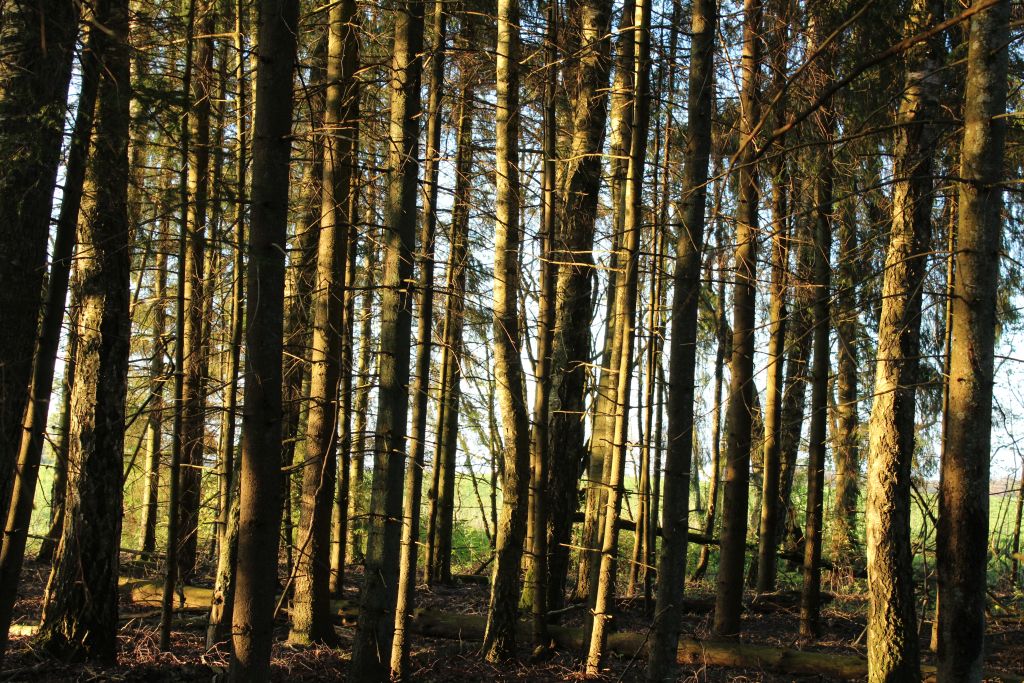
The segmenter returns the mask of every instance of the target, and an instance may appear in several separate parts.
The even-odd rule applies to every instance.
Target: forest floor
[[[175,620],[172,652],[160,652],[158,645],[159,610],[150,603],[133,603],[128,594],[122,595],[120,647],[117,666],[66,664],[48,659],[34,647],[31,633],[38,622],[48,566],[30,563],[25,569],[5,670],[0,673],[0,681],[154,681],[202,681],[221,680],[229,662],[225,652],[205,648],[206,615],[198,610],[185,610]],[[743,643],[847,655],[864,655],[865,647],[866,594],[859,590],[843,590],[822,609],[822,635],[815,643],[806,645],[799,640],[799,601],[783,600],[771,605],[749,604],[743,618]],[[574,652],[556,651],[547,661],[530,663],[530,649],[524,642],[519,663],[497,666],[485,663],[479,655],[480,642],[416,636],[412,640],[412,680],[432,682],[451,681],[567,681],[582,679],[581,659]],[[341,648],[296,648],[287,643],[288,624],[286,614],[278,618],[273,656],[274,680],[294,682],[343,679],[346,675],[354,626],[338,625]],[[1005,608],[1015,609],[1016,616],[994,615],[989,625],[987,668],[1003,672],[1024,674],[1024,603],[1009,596],[996,596]],[[486,615],[488,592],[485,583],[458,581],[454,586],[422,587],[417,591],[417,606],[451,614]],[[682,664],[678,680],[700,682],[745,681],[824,681],[826,676],[771,673],[761,670]],[[682,635],[698,639],[708,638],[714,597],[712,583],[687,588],[688,603]],[[647,634],[651,624],[641,598],[620,600],[616,630]],[[639,656],[609,656],[604,681],[642,681],[645,659]],[[360,575],[350,570],[344,598],[356,600]],[[582,624],[583,609],[574,609],[564,614],[563,623],[569,627]],[[930,662],[926,623],[922,629],[923,661]]]

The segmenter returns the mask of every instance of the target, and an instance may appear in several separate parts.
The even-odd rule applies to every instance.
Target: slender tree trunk
[[[714,384],[714,394],[711,418],[711,472],[709,480],[706,511],[702,530],[705,536],[710,537],[714,531],[718,503],[721,474],[721,428],[722,388],[726,350],[728,342],[725,329],[725,251],[719,239],[719,248],[723,250],[719,260],[717,293],[718,309],[716,313],[716,351],[713,380]],[[691,580],[698,581],[705,575],[710,557],[711,547],[706,543],[702,548]]]
[[[197,0],[195,10],[195,45],[192,54],[191,77],[187,85],[189,101],[188,113],[189,143],[187,154],[188,178],[188,199],[184,230],[188,244],[184,263],[179,265],[184,289],[185,315],[183,373],[183,402],[176,408],[182,412],[179,437],[182,441],[180,466],[178,470],[180,495],[176,561],[179,581],[188,582],[196,569],[205,427],[205,383],[204,370],[209,347],[204,336],[205,283],[204,278],[209,181],[211,100],[214,96],[213,43],[210,37],[214,32],[215,14],[212,0]]]
[[[344,290],[349,228],[351,224],[350,199],[356,143],[353,126],[357,102],[353,99],[352,84],[357,66],[353,20],[356,14],[354,0],[348,0],[331,7],[328,19],[328,35],[325,108],[321,139],[323,164],[317,266],[311,304],[313,325],[310,358],[310,405],[306,425],[300,521],[300,543],[296,560],[294,597],[291,610],[292,625],[288,641],[306,644],[313,642],[337,643],[330,605],[331,516],[337,467],[338,407],[343,316]]]
[[[859,322],[857,295],[857,284],[862,275],[862,270],[858,264],[858,241],[857,228],[854,216],[847,216],[839,219],[838,237],[840,241],[836,288],[836,311],[832,314],[838,345],[837,360],[834,449],[835,487],[832,521],[831,550],[834,567],[848,572],[863,565],[862,547],[857,534],[857,509],[859,497],[860,465],[858,399],[858,361],[857,341]]]
[[[915,448],[915,415],[919,365],[922,288],[931,241],[932,167],[938,128],[933,122],[938,114],[941,39],[918,45],[907,54],[906,84],[898,115],[894,149],[894,177],[891,229],[884,276],[874,392],[869,439],[866,523],[870,608],[868,631],[869,680],[873,682],[920,679],[918,622],[916,618],[911,543],[911,472]],[[911,36],[941,19],[943,6],[935,0],[915,0],[906,23],[906,33]]]
[[[44,4],[30,0],[15,0],[5,3],[0,38],[0,157],[6,161],[0,176],[0,384],[0,520],[8,520],[8,508],[22,436],[21,428],[27,402],[42,299],[52,201],[60,157],[69,83],[78,30],[79,5],[71,0],[56,0]]]
[[[781,444],[781,430],[784,376],[784,357],[787,322],[787,274],[790,244],[788,209],[788,175],[781,140],[776,149],[781,154],[772,167],[772,262],[769,311],[769,337],[764,421],[763,474],[758,539],[758,558],[756,570],[756,589],[758,593],[775,591],[777,571],[777,530],[780,510]],[[772,91],[779,94],[785,85],[790,14],[788,3],[778,2],[772,13],[775,34],[771,52]],[[785,115],[785,106],[780,99],[772,111],[773,120],[780,125]]]
[[[758,191],[752,132],[759,115],[758,75],[761,59],[760,41],[762,8],[760,0],[744,0],[744,35],[742,61],[741,122],[741,143],[744,149],[738,160],[740,197],[737,215],[734,298],[734,314],[730,389],[726,427],[725,479],[720,559],[713,631],[722,637],[739,634],[746,544],[748,490],[754,393],[753,368],[755,311],[755,292],[758,210]]]
[[[352,444],[350,456],[350,472],[349,481],[350,495],[348,516],[350,527],[348,556],[356,563],[363,562],[365,533],[367,528],[366,517],[368,502],[364,469],[365,455],[367,448],[368,424],[368,407],[371,385],[374,379],[370,366],[375,339],[372,335],[373,305],[373,293],[375,289],[376,251],[371,240],[367,240],[367,246],[363,264],[364,278],[362,282],[363,291],[360,305],[359,352],[354,377],[358,384],[354,392],[353,409]],[[367,215],[373,216],[372,201],[368,201]]]
[[[829,307],[831,270],[830,265],[833,201],[833,173],[830,140],[826,137],[820,165],[817,170],[815,197],[814,270],[813,341],[814,347],[811,372],[811,402],[809,426],[807,504],[804,536],[803,583],[800,617],[800,634],[809,639],[818,635],[820,606],[821,554],[823,523],[824,473],[827,444],[827,410],[828,378],[830,367],[830,326]],[[834,132],[835,120],[826,113],[821,128],[830,137]]]
[[[604,515],[604,528],[597,584],[592,586],[593,620],[585,671],[589,677],[597,674],[604,656],[614,600],[618,538],[618,518],[624,493],[624,477],[629,431],[628,424],[638,280],[639,240],[642,223],[642,199],[650,110],[650,94],[649,90],[651,5],[649,0],[638,0],[634,11],[633,30],[634,59],[633,126],[624,199],[625,209],[620,263],[624,268],[616,292],[615,308],[620,318],[619,333],[621,337],[615,401],[615,416],[612,444],[607,508]]]
[[[167,263],[166,248],[170,243],[166,233],[167,225],[161,227],[160,239],[156,247],[155,276],[152,310],[153,341],[151,349],[152,357],[150,363],[150,388],[152,399],[150,403],[146,438],[147,448],[142,506],[144,516],[139,548],[146,554],[154,554],[156,547],[156,531],[158,516],[160,469],[164,405],[163,394],[166,381],[165,372],[166,338],[166,275]]]
[[[585,390],[590,360],[593,279],[595,275],[593,252],[596,215],[601,181],[601,159],[607,110],[609,73],[611,1],[606,0],[571,0],[568,14],[570,24],[565,32],[571,48],[569,52],[580,56],[571,73],[565,80],[569,88],[573,132],[566,172],[566,185],[559,203],[561,210],[553,258],[558,265],[552,333],[549,443],[548,510],[548,566],[547,607],[555,610],[562,606],[569,563],[569,548],[572,516],[578,506],[577,483],[586,456],[585,433]]]
[[[410,392],[412,404],[410,447],[412,454],[406,469],[401,550],[391,661],[392,679],[407,680],[410,670],[408,626],[415,604],[415,591],[428,406],[433,323],[435,248],[439,175],[439,153],[441,137],[441,116],[447,18],[442,2],[435,0],[432,7],[431,30],[433,41],[429,70],[425,162],[424,174],[428,187],[424,201],[418,257],[420,273],[417,285],[417,305],[418,309],[415,377]]]
[[[243,335],[245,276],[245,264],[248,137],[247,117],[248,85],[245,70],[245,52],[244,31],[247,26],[246,0],[234,0],[234,46],[236,51],[235,74],[236,90],[236,176],[234,228],[235,247],[233,265],[231,320],[231,336],[224,404],[224,430],[221,443],[221,494],[219,524],[221,534],[207,636],[207,648],[229,640],[233,616],[239,523],[239,492],[240,476],[235,463],[235,439],[239,372]]]
[[[71,400],[72,414],[69,459],[69,484],[62,537],[46,591],[38,640],[42,648],[61,658],[114,662],[117,648],[117,588],[121,516],[124,427],[129,349],[130,228],[127,215],[129,114],[130,99],[127,0],[110,0],[95,7],[95,20],[107,30],[96,34],[95,52],[102,65],[95,117],[94,150],[86,181],[87,189],[79,227],[79,255],[76,267],[81,303],[77,333],[76,378]]]
[[[669,378],[668,432],[664,489],[663,541],[658,564],[658,584],[654,626],[646,676],[648,682],[669,679],[673,667],[680,628],[688,549],[690,472],[692,460],[697,317],[700,288],[700,269],[704,238],[708,167],[711,145],[712,114],[714,102],[714,49],[716,32],[717,4],[716,0],[699,0],[693,4],[691,20],[691,59],[688,96],[689,130],[685,152],[683,186],[683,220],[676,249]]]
[[[607,307],[600,372],[593,403],[593,423],[590,439],[585,515],[580,545],[581,553],[575,596],[580,599],[591,598],[594,594],[592,585],[599,570],[603,517],[606,507],[615,414],[616,385],[620,354],[620,313],[616,310],[618,274],[622,267],[619,256],[624,218],[624,199],[633,111],[633,86],[635,47],[633,43],[634,0],[626,0],[621,11],[616,61],[616,73],[611,94],[610,189],[612,201],[612,247],[608,264]]]
[[[259,66],[253,131],[252,204],[248,253],[245,402],[243,420],[239,504],[239,525],[234,607],[232,615],[233,653],[229,677],[233,682],[269,680],[275,594],[277,586],[278,544],[281,513],[282,362],[285,264],[283,247],[286,242],[294,73],[298,3],[294,0],[261,0],[258,43]]]
[[[939,681],[980,680],[984,651],[987,551],[989,516],[989,478],[996,305],[1002,225],[1002,172],[1005,141],[1010,1],[1002,0],[971,18],[964,112],[964,134],[961,153],[957,243],[951,359],[948,433],[943,454],[937,553],[939,588]]]
[[[413,274],[418,173],[421,60],[423,37],[423,0],[410,0],[396,8],[390,108],[390,183],[384,238],[384,270],[381,300],[380,369],[374,467],[370,507],[369,534],[358,626],[354,642],[350,676],[361,681],[384,681],[388,679],[398,589],[403,488],[405,462],[410,360],[412,290],[406,286]]]
[[[497,529],[494,566],[483,649],[487,661],[502,661],[515,655],[517,610],[520,591],[520,569],[527,522],[530,454],[529,421],[520,353],[522,337],[517,304],[520,288],[519,257],[520,241],[519,118],[519,87],[520,17],[518,0],[498,0],[496,62],[496,159],[495,186],[496,208],[494,272],[493,334],[496,386],[502,414],[504,441],[502,484],[503,503]]]
[[[74,380],[74,358],[77,346],[77,338],[74,332],[76,327],[75,318],[77,308],[74,291],[72,287],[72,299],[69,312],[69,325],[66,361],[62,381],[61,408],[59,430],[60,440],[54,448],[54,477],[51,488],[50,523],[48,531],[40,546],[36,561],[42,564],[52,564],[53,558],[63,525],[68,473],[68,457],[71,413],[70,398]],[[12,498],[12,507],[18,503]]]
[[[549,442],[552,330],[554,326],[556,270],[553,256],[557,231],[556,180],[557,109],[556,102],[558,19],[559,12],[557,0],[548,0],[545,42],[544,114],[542,132],[543,153],[541,239],[540,308],[538,319],[537,361],[535,371],[534,422],[531,438],[530,521],[530,561],[528,565],[524,602],[528,602],[531,610],[531,628],[534,645],[542,649],[549,645],[547,634],[547,528],[548,506],[546,492],[550,454]]]

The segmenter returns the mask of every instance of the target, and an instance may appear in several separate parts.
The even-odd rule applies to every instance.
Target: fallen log
[[[729,641],[699,640],[681,637],[677,653],[677,663],[764,670],[787,674],[819,675],[827,678],[847,680],[867,677],[867,660],[861,656],[780,648]],[[420,609],[413,616],[410,627],[418,634],[430,637],[461,640],[482,640],[486,619],[484,615],[453,614]],[[649,634],[623,632],[610,634],[608,641],[608,652],[628,657],[645,658]],[[579,652],[584,648],[582,629],[548,626],[549,635],[558,647]],[[1024,683],[1023,676],[986,671],[986,680],[1001,681],[1005,683]],[[935,674],[935,667],[922,665],[923,680],[932,680]],[[517,630],[523,639],[530,638],[530,625],[522,621]]]
[[[691,530],[687,533],[689,541],[704,545],[719,545],[719,540]],[[619,517],[616,521],[616,529],[636,532],[636,522],[631,520]],[[576,512],[573,516],[573,523],[582,523],[585,518],[584,512]],[[663,536],[663,531],[661,526],[657,526],[655,530],[657,536]]]

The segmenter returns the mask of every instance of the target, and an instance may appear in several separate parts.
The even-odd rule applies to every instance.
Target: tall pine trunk
[[[722,637],[739,634],[745,559],[754,394],[756,389],[753,380],[756,264],[758,217],[758,193],[753,133],[759,114],[758,76],[760,69],[762,0],[744,0],[744,35],[742,61],[741,120],[741,152],[737,160],[739,176],[739,205],[737,211],[733,331],[730,390],[726,421],[725,474],[720,559],[713,631]]]
[[[420,57],[423,41],[423,0],[409,0],[396,9],[390,93],[390,179],[383,239],[384,267],[381,298],[380,369],[374,463],[364,582],[360,598],[359,621],[353,645],[351,676],[357,680],[382,681],[388,680],[398,586],[406,444],[410,359],[412,290],[407,285],[413,274],[419,148],[420,86],[422,66]]]
[[[277,589],[278,545],[281,510],[282,365],[285,261],[283,249],[286,239],[292,119],[293,87],[298,6],[297,0],[261,0],[258,43],[259,75],[257,80],[253,134],[253,154],[247,296],[246,365],[239,501],[239,533],[232,628],[234,648],[230,671],[232,682],[269,680],[275,594]]]
[[[519,158],[519,78],[518,65],[520,46],[518,0],[499,0],[497,13],[496,78],[496,161],[495,182],[496,208],[493,313],[495,378],[503,425],[502,508],[496,531],[495,557],[483,650],[488,661],[502,661],[515,655],[517,611],[520,591],[520,569],[527,522],[530,454],[529,423],[521,358],[522,336],[518,311],[520,284],[519,250],[521,241]]]
[[[72,399],[68,492],[62,536],[46,591],[38,640],[44,649],[63,659],[82,659],[114,662],[117,648],[117,590],[121,520],[123,449],[129,346],[130,229],[127,210],[130,79],[128,36],[128,0],[108,0],[95,7],[95,20],[106,29],[93,44],[102,65],[94,124],[94,151],[89,168],[79,228],[79,254],[76,267],[81,306],[77,322],[76,376]]]
[[[649,682],[668,679],[673,668],[680,629],[688,550],[690,478],[693,444],[697,317],[700,294],[701,255],[704,242],[708,169],[711,144],[712,113],[714,104],[714,50],[718,7],[716,0],[699,0],[693,4],[691,23],[691,56],[688,104],[689,129],[685,152],[683,186],[683,222],[676,247],[670,350],[668,426],[662,526],[664,536],[658,563],[658,580],[654,627],[646,677]]]
[[[939,681],[980,680],[984,652],[987,552],[986,544],[989,528],[989,483],[996,306],[1002,226],[1002,176],[1005,138],[1010,0],[1002,0],[971,17],[964,112],[964,133],[961,151],[955,286],[954,292],[948,428],[942,463],[937,555],[939,587]]]

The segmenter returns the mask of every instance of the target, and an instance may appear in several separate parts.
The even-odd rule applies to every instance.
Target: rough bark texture
[[[239,508],[239,536],[232,629],[234,650],[230,670],[231,681],[265,681],[269,679],[282,492],[281,488],[282,350],[286,235],[293,96],[292,77],[295,60],[298,5],[297,0],[263,0],[260,4],[258,67],[253,135],[252,198],[247,286],[246,375],[242,438]]]
[[[496,63],[496,213],[494,271],[493,338],[497,392],[501,411],[504,442],[502,481],[503,502],[496,535],[495,557],[483,650],[488,661],[501,661],[514,656],[516,645],[515,631],[520,591],[520,566],[526,532],[529,480],[529,423],[521,358],[521,334],[518,306],[520,286],[519,250],[520,246],[519,117],[519,79],[518,64],[520,49],[518,0],[498,0]]]
[[[355,636],[350,674],[355,680],[384,681],[388,679],[395,615],[399,564],[410,364],[412,281],[417,210],[421,61],[423,39],[423,0],[409,0],[396,8],[390,96],[390,174],[385,225],[383,233],[384,265],[381,297],[380,372],[374,464],[364,582],[360,597],[359,626]]]
[[[41,3],[35,0],[11,0],[5,4],[0,33],[0,157],[5,161],[0,176],[0,519],[5,520],[21,438],[20,426],[26,405],[43,288],[51,206],[60,156],[66,102],[78,25],[78,4],[70,0]]]
[[[111,0],[96,7],[96,19],[109,30],[95,47],[103,65],[95,116],[94,153],[86,181],[88,188],[79,226],[79,255],[76,266],[81,306],[77,322],[76,378],[71,400],[72,415],[69,456],[69,478],[63,531],[45,595],[39,641],[44,648],[60,658],[115,661],[117,646],[117,589],[122,493],[122,462],[129,348],[129,287],[130,255],[127,204],[128,178],[129,100],[128,0]]]
[[[314,642],[335,643],[337,639],[331,619],[330,584],[331,517],[337,467],[338,423],[338,394],[341,356],[343,303],[351,204],[350,195],[356,145],[353,123],[356,108],[352,85],[356,64],[355,36],[352,22],[356,5],[350,0],[332,6],[328,19],[328,35],[325,107],[321,142],[323,159],[317,266],[312,301],[312,343],[310,353],[310,402],[306,425],[299,535],[295,573],[295,589],[291,612],[292,625],[288,640],[304,644]]]
[[[582,465],[586,459],[584,394],[590,359],[590,331],[594,269],[593,249],[595,225],[601,178],[601,160],[598,154],[603,146],[608,96],[607,91],[610,69],[610,41],[607,36],[610,25],[611,3],[607,0],[576,0],[570,4],[568,35],[578,60],[566,65],[570,101],[575,104],[572,111],[572,137],[565,185],[559,203],[562,210],[553,258],[558,265],[552,338],[549,447],[551,455],[548,480],[549,514],[547,545],[550,551],[547,596],[549,610],[562,607],[568,569],[571,516],[578,506],[577,485]]]
[[[980,680],[984,649],[987,549],[989,518],[989,483],[996,304],[1002,225],[1002,171],[1005,138],[1010,1],[1003,0],[971,18],[961,155],[958,226],[950,375],[948,430],[943,454],[937,553],[940,609],[939,676],[940,681]]]
[[[760,0],[744,0],[744,36],[742,60],[743,85],[741,95],[741,139],[747,141],[738,161],[740,195],[737,216],[734,298],[734,313],[730,393],[726,422],[725,475],[720,559],[714,629],[717,635],[731,636],[739,633],[746,541],[749,473],[755,385],[753,380],[756,264],[758,213],[758,194],[753,141],[748,139],[759,116],[758,74],[760,67],[760,40],[762,8]]]
[[[931,236],[933,154],[938,131],[933,121],[938,111],[941,42],[933,41],[916,46],[907,56],[905,86],[898,114],[894,148],[894,177],[891,230],[885,268],[869,441],[866,522],[870,613],[867,637],[870,682],[917,680],[920,676],[918,623],[916,618],[911,543],[911,472],[915,447],[915,414],[919,359],[922,291]],[[917,32],[941,18],[942,4],[933,0],[915,0],[906,24],[909,35]]]
[[[689,134],[685,152],[683,186],[683,220],[676,249],[670,354],[668,426],[663,512],[664,541],[659,555],[657,597],[654,626],[646,675],[648,682],[669,679],[679,636],[681,609],[686,575],[689,517],[689,481],[692,461],[697,318],[700,289],[700,260],[704,239],[708,167],[711,143],[711,114],[714,102],[714,47],[716,31],[717,7],[715,0],[699,0],[693,4],[691,26],[692,35],[688,103]]]

